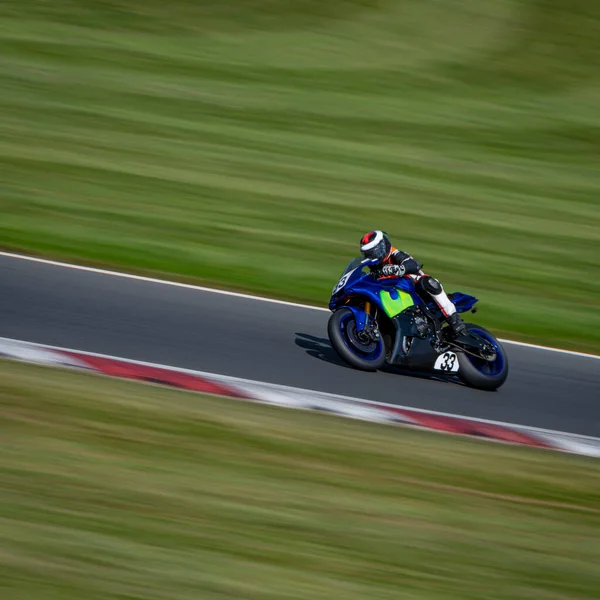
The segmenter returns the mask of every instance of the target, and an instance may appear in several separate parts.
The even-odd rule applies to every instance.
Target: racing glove
[[[404,276],[406,270],[403,265],[397,265],[391,264],[393,265],[384,265],[381,269],[382,275],[387,276],[391,276],[400,277]]]

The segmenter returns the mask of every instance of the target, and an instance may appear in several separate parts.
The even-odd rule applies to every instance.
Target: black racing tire
[[[468,330],[485,338],[495,346],[497,351],[497,359],[492,363],[488,363],[482,359],[478,359],[463,352],[457,352],[459,364],[458,376],[467,386],[482,390],[491,391],[496,390],[504,384],[508,376],[509,369],[507,356],[504,349],[495,337],[488,330],[481,326],[471,323],[465,323]]]
[[[328,322],[328,333],[329,339],[333,347],[341,358],[348,364],[357,369],[365,371],[376,371],[382,367],[385,363],[386,357],[386,350],[384,342],[382,338],[374,347],[372,351],[368,351],[367,346],[362,347],[353,342],[352,328],[356,326],[354,314],[349,308],[342,308],[336,310],[331,316]]]

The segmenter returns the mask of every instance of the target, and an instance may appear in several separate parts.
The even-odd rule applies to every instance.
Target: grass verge
[[[111,599],[202,600],[307,600],[415,599],[595,599],[600,585],[600,463],[596,460],[296,411],[232,401],[79,373],[0,361],[0,398],[3,422],[3,442],[0,457],[0,555],[3,566],[2,596],[11,600],[107,600]]]
[[[463,289],[482,298],[481,322],[503,336],[595,352],[600,352],[600,278],[594,276],[600,254],[598,68],[600,61],[600,5],[581,0],[435,1],[302,0],[193,2],[187,0],[130,2],[8,0],[0,5],[0,167],[1,247],[175,277],[322,304],[365,230],[384,226],[400,247],[413,253],[451,289]]]

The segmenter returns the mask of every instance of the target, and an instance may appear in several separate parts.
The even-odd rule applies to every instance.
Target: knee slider
[[[443,290],[441,283],[436,279],[430,276],[426,276],[421,279],[421,284],[424,290],[432,295],[436,295],[440,294]]]

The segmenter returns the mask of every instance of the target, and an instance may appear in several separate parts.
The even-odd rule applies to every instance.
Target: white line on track
[[[119,361],[142,366],[168,370],[200,377],[229,384],[233,386],[237,384],[257,386],[275,391],[287,392],[295,394],[307,394],[335,400],[374,406],[382,406],[393,409],[411,411],[419,413],[465,420],[480,423],[539,433],[547,435],[564,435],[583,441],[599,442],[600,438],[592,436],[511,423],[425,409],[403,405],[370,400],[289,386],[195,370],[155,363],[141,361],[86,351],[0,337],[0,342],[23,344],[41,349],[45,349]]]
[[[86,266],[23,255],[0,251],[0,256],[59,267],[99,274],[152,283],[218,294],[234,297],[271,303],[307,309],[322,311],[328,311],[326,308],[291,302],[259,296],[223,290],[191,284],[156,278]]]
[[[305,309],[329,312],[327,308],[275,299],[266,297],[223,290],[191,284],[115,271],[46,259],[4,251],[0,251],[0,256],[59,267],[128,279],[194,290],[245,299],[270,303]],[[592,354],[539,345],[504,339],[500,339],[501,342],[532,349],[547,351],[600,360],[600,356]]]

